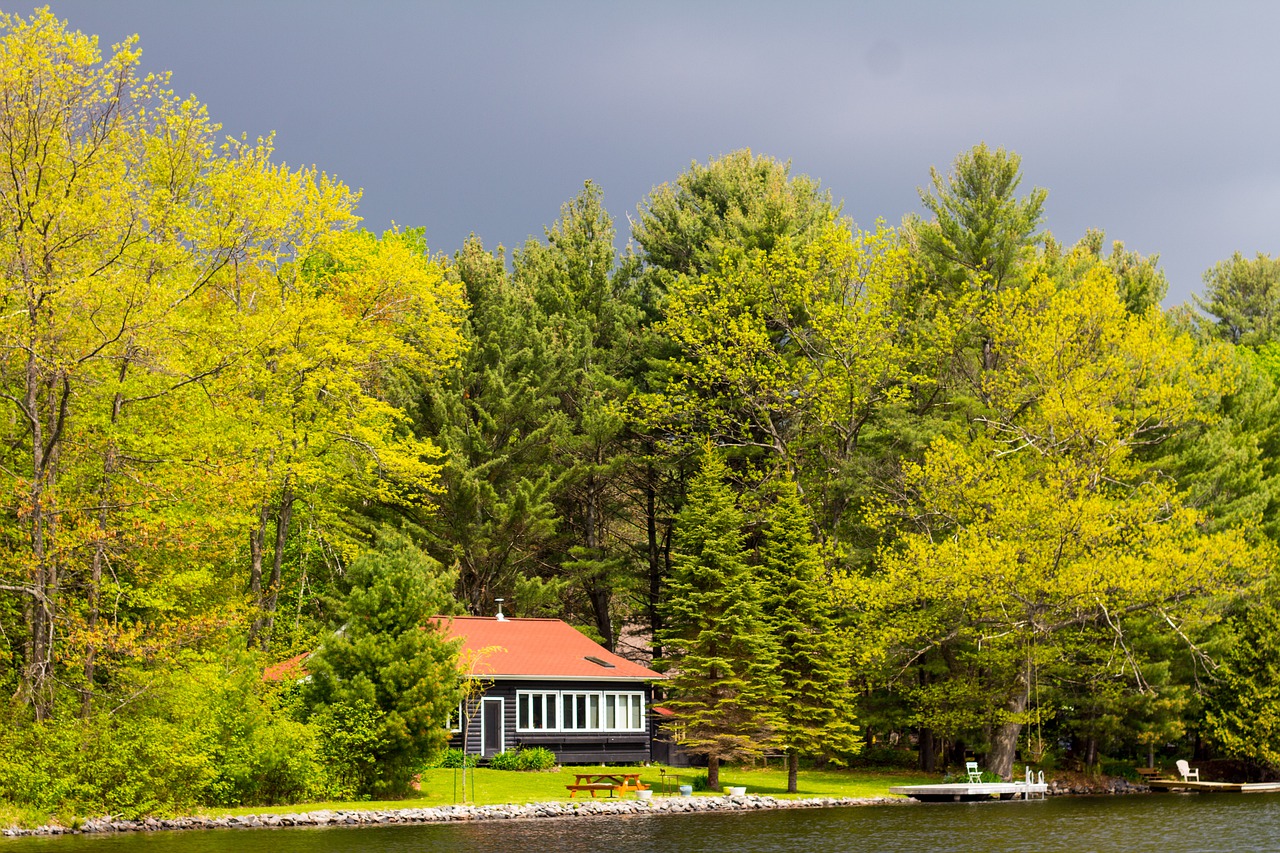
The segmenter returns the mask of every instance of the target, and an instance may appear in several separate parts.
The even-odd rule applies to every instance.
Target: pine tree
[[[400,794],[407,790],[409,779],[426,755],[446,745],[448,716],[461,699],[456,646],[429,619],[455,609],[451,593],[454,578],[404,536],[388,528],[381,529],[376,544],[352,563],[346,576],[353,588],[336,611],[341,625],[307,663],[312,675],[305,689],[306,699],[324,730],[335,760],[345,763],[359,794]]]
[[[538,567],[537,553],[556,535],[556,511],[550,496],[554,476],[552,450],[568,427],[547,384],[542,365],[548,360],[549,342],[527,320],[532,306],[513,288],[501,248],[491,254],[473,237],[454,258],[451,272],[465,287],[470,308],[465,329],[468,346],[458,364],[423,386],[417,414],[417,430],[432,437],[444,452],[440,491],[433,497],[431,511],[419,519],[427,537],[426,547],[436,559],[459,570],[458,597],[470,614],[483,614],[494,597],[514,598],[518,615],[536,615],[543,602],[515,591],[527,587]]]
[[[782,721],[778,741],[788,754],[788,793],[797,793],[799,755],[849,755],[861,747],[853,715],[855,696],[850,684],[849,656],[835,627],[823,578],[824,567],[812,534],[812,516],[801,501],[793,481],[781,482],[778,497],[766,524],[759,550],[763,604],[779,647],[779,674],[783,684],[778,703]]]
[[[669,672],[667,705],[679,716],[681,745],[708,755],[708,785],[718,791],[720,760],[757,756],[772,739],[781,721],[774,703],[783,685],[777,671],[777,646],[762,611],[759,585],[748,564],[742,533],[744,519],[726,482],[727,466],[713,451],[708,450],[701,471],[691,484],[687,503],[677,520],[675,550],[664,609],[665,626],[659,638],[668,656],[661,663]]]

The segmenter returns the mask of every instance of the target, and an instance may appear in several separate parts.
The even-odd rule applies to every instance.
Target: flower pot
[[[679,792],[680,796],[685,797],[692,797],[692,785],[679,785]]]
[[[746,790],[746,786],[727,786],[727,796],[734,797],[745,796]]]
[[[646,801],[651,800],[653,791],[651,789],[642,789],[635,792],[637,800]]]

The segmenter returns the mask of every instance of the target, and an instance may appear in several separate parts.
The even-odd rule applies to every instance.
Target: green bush
[[[517,754],[518,769],[524,771],[542,771],[549,770],[556,766],[556,757],[553,751],[544,747],[533,747],[520,749]]]
[[[320,754],[328,770],[328,787],[324,794],[332,799],[369,799],[373,789],[383,780],[385,768],[380,767],[379,759],[385,745],[381,735],[383,713],[371,703],[358,701],[322,705],[313,716],[311,721],[317,726],[320,737]]]
[[[504,752],[491,757],[489,765],[491,769],[510,771],[541,771],[550,769],[555,766],[556,762],[555,754],[550,750],[542,747],[529,747]]]
[[[1129,781],[1139,781],[1139,776],[1134,763],[1129,761],[1104,761],[1100,763],[1100,771],[1102,775],[1112,777],[1122,777]]]
[[[45,814],[60,812],[87,816],[109,814],[133,817],[193,812],[201,807],[276,804],[301,801],[342,787],[353,788],[347,763],[331,760],[347,743],[336,737],[322,738],[317,727],[297,720],[286,688],[263,684],[256,658],[241,651],[194,661],[188,670],[155,673],[149,690],[132,703],[79,718],[79,707],[60,707],[54,719],[36,723],[24,708],[0,706],[0,801]]]
[[[0,799],[46,812],[64,809],[80,814],[114,814],[132,818],[148,815],[165,815],[193,811],[201,802],[216,771],[209,753],[206,733],[186,720],[175,720],[142,714],[100,714],[85,720],[72,718],[40,722],[20,720],[0,737]]]
[[[490,760],[489,767],[494,770],[513,771],[521,769],[519,766],[519,750],[499,753],[493,756]]]
[[[213,761],[217,771],[205,797],[206,804],[227,806],[283,804],[325,795],[331,786],[320,753],[320,741],[316,727],[298,720],[293,706],[296,692],[291,685],[271,685],[261,682],[255,667],[246,669],[224,689],[213,691],[206,701],[214,727]]]
[[[424,769],[432,769],[436,768],[455,769],[465,767],[471,768],[477,766],[477,755],[465,754],[461,749],[453,748],[448,748],[436,754],[426,765]]]
[[[699,792],[709,791],[708,777],[705,773],[693,776],[691,780],[691,785],[693,790]]]

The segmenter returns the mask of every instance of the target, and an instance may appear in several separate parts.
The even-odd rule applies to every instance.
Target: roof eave
[[[483,673],[479,674],[466,674],[467,679],[490,680],[496,679],[526,681],[546,681],[550,680],[561,681],[590,682],[624,682],[629,683],[665,680],[666,676],[661,675],[641,676],[577,676],[548,674],[544,675],[530,675],[526,674],[516,675],[497,673]]]

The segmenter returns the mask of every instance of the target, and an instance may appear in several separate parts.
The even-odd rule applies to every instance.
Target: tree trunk
[[[787,759],[788,763],[788,785],[787,792],[791,794],[798,793],[798,773],[799,757],[797,752],[793,750],[788,753]]]
[[[1016,752],[1017,741],[1023,724],[1020,722],[1008,721],[996,727],[991,738],[991,751],[988,758],[988,770],[1006,781],[1012,781],[1012,767]],[[1010,715],[1019,716],[1026,711],[1029,693],[1024,683],[1008,702],[1006,708]]]
[[[31,704],[37,721],[52,717],[55,701],[54,654],[59,574],[56,555],[49,553],[48,542],[53,541],[56,512],[47,512],[47,488],[55,481],[57,450],[67,414],[70,384],[66,376],[61,377],[59,390],[55,378],[43,384],[38,371],[33,345],[27,359],[25,401],[32,442],[32,477],[29,492],[29,542],[32,554],[29,590],[30,603],[24,614],[28,617],[28,635],[25,645],[26,663],[19,686],[19,696]],[[41,417],[40,393],[42,383],[48,394],[48,411],[53,411],[51,429],[46,438]]]
[[[275,536],[271,577],[261,609],[261,621],[258,633],[262,649],[267,650],[269,644],[282,581],[282,568],[284,555],[295,497],[288,479],[286,479],[275,515]]]
[[[251,562],[249,590],[255,612],[250,625],[247,646],[251,649],[256,645],[260,624],[260,611],[263,605],[262,580],[265,534],[270,514],[268,503],[265,499],[260,506],[258,524],[250,531],[249,540]]]
[[[719,756],[713,753],[708,755],[708,790],[720,792],[720,781],[719,777],[720,765],[720,761]]]
[[[655,472],[652,463],[647,463],[645,471],[645,505],[648,569],[648,593],[646,607],[652,645],[652,654],[655,659],[662,657],[662,648],[657,639],[661,626],[661,617],[659,611],[661,588],[661,559],[657,532]],[[647,443],[647,451],[651,456],[653,451],[651,440]]]
[[[609,605],[612,597],[609,588],[594,583],[589,590],[589,596],[592,606],[597,628],[602,638],[602,645],[611,652],[615,652],[616,639],[613,629]]]
[[[926,727],[920,729],[918,739],[919,748],[918,752],[919,760],[919,769],[928,773],[935,773],[937,760],[934,735],[932,729]]]
[[[102,572],[107,559],[110,490],[113,476],[116,471],[117,451],[113,437],[104,450],[103,465],[103,478],[99,493],[98,526],[91,568],[91,576],[87,596],[88,612],[87,616],[88,640],[85,653],[84,680],[82,691],[81,718],[88,718],[92,711],[92,703],[96,673],[96,658],[97,644],[94,634],[98,626],[100,614],[100,596]],[[113,397],[110,421],[113,427],[118,424],[124,400],[122,392],[117,391]],[[123,385],[130,359],[127,354],[120,367],[118,381]]]
[[[611,652],[615,651],[615,640],[610,609],[612,597],[611,580],[599,566],[604,565],[601,544],[600,517],[595,475],[587,477],[585,509],[585,546],[590,558],[598,560],[597,567],[584,585],[591,603],[597,630],[603,640],[602,645]]]

